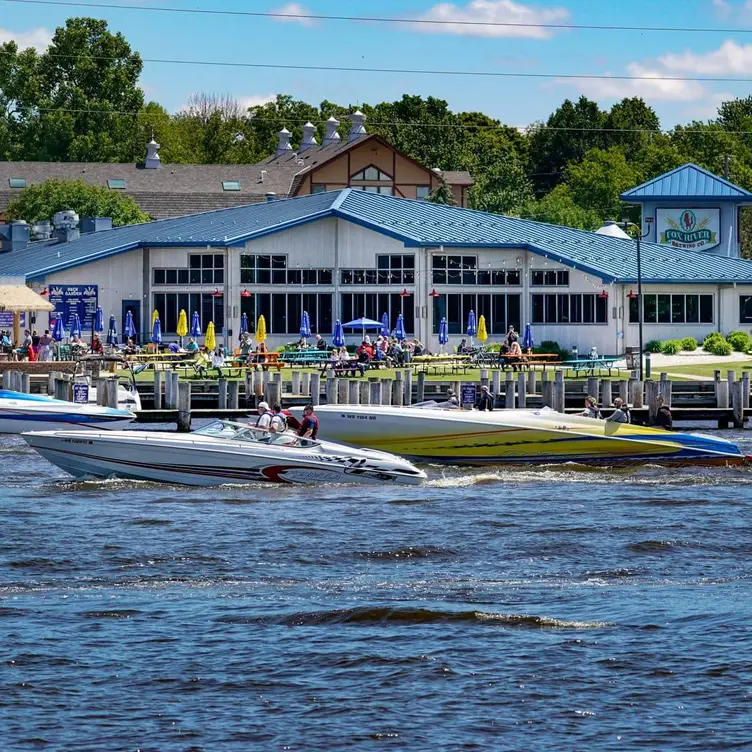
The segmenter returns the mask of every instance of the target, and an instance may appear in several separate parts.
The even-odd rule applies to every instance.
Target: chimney
[[[261,170],[260,175],[260,182],[263,183],[266,181],[267,175],[268,174],[266,170]]]
[[[56,213],[53,217],[53,224],[55,228],[55,236],[60,243],[70,242],[79,238],[80,234],[78,227],[79,217],[76,212],[69,210],[64,210]]]
[[[113,223],[111,217],[81,217],[80,229],[82,234],[87,234],[99,232],[112,229]]]
[[[44,241],[51,239],[52,235],[52,224],[47,220],[41,221],[34,224],[32,228],[32,233],[35,240]]]
[[[265,194],[265,198],[266,202],[272,202],[276,200],[276,193],[274,192],[268,192]]]
[[[161,167],[161,159],[158,153],[160,146],[153,137],[147,145],[147,152],[144,164],[145,169],[157,169]]]
[[[284,156],[293,150],[290,144],[291,133],[285,128],[284,128],[278,132],[278,145],[276,151],[276,156]]]
[[[309,121],[302,128],[303,135],[300,147],[299,152],[318,146],[315,136],[316,127]]]
[[[367,134],[364,124],[366,120],[366,116],[359,110],[349,115],[352,125],[348,135],[348,141],[351,142]]]
[[[0,253],[23,249],[29,244],[30,232],[30,226],[25,222],[19,221],[4,225],[0,225]]]
[[[323,146],[335,145],[341,142],[341,137],[337,130],[340,124],[339,120],[332,116],[327,120],[326,125],[327,129],[323,141]]]

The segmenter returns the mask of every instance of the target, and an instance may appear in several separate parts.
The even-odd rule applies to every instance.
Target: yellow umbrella
[[[180,310],[176,333],[181,338],[187,335],[188,331],[188,326],[187,315],[185,310]]]
[[[480,314],[477,333],[477,338],[480,342],[484,342],[488,339],[488,335],[486,325],[485,316]]]
[[[152,320],[151,325],[152,323],[152,329],[153,329],[156,319],[159,318],[159,313],[157,309],[155,309],[152,314]]]
[[[215,327],[213,321],[210,321],[207,327],[205,337],[205,347],[210,350],[214,350],[216,346],[215,333]]]
[[[267,337],[267,332],[265,318],[262,314],[258,319],[256,329],[255,339],[260,343],[265,341]]]

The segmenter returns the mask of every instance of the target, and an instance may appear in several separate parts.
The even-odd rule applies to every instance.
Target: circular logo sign
[[[689,210],[685,210],[682,214],[680,220],[681,229],[686,232],[691,232],[694,228],[696,224],[696,218],[694,213]]]

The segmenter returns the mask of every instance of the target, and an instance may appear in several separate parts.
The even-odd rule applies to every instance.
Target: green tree
[[[519,215],[534,198],[532,185],[519,161],[492,154],[490,159],[484,166],[483,170],[475,173],[475,182],[470,191],[470,206],[475,209],[490,212],[512,215]]]
[[[582,207],[575,203],[569,186],[565,184],[560,184],[542,198],[527,205],[522,212],[523,217],[552,224],[562,225],[585,230],[596,230],[601,224],[601,219],[597,213]]]
[[[646,104],[641,97],[624,98],[621,102],[614,104],[604,119],[604,144],[608,146],[619,146],[624,149],[628,159],[634,159],[652,140],[656,136],[660,135],[660,121],[654,110]]]
[[[318,125],[318,134],[322,137],[324,130],[319,109],[314,106],[300,100],[296,100],[290,95],[277,95],[275,101],[252,107],[248,109],[248,123],[260,159],[275,153],[278,141],[277,133],[283,128],[287,128],[292,134],[291,143],[294,149],[298,147],[302,139],[302,126],[308,121]]]
[[[82,181],[65,181],[52,179],[40,184],[27,187],[9,204],[6,214],[10,220],[24,220],[29,223],[51,219],[56,212],[64,210],[73,210],[81,216],[89,216],[112,217],[114,226],[119,226],[149,221],[149,215],[142,211],[133,198],[127,195],[119,194],[102,187],[88,185]]]
[[[433,203],[453,206],[456,205],[450,186],[443,180],[441,180],[437,188],[429,195],[427,200]]]

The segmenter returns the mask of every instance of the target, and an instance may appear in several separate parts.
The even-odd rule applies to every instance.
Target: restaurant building
[[[485,317],[491,341],[500,341],[510,324],[519,329],[531,322],[537,343],[548,339],[583,353],[595,346],[601,354],[620,354],[637,343],[637,257],[635,240],[347,188],[115,229],[100,229],[97,222],[81,223],[86,232],[61,226],[52,240],[26,244],[28,227],[8,225],[0,261],[3,274],[22,275],[37,291],[46,291],[62,316],[76,308],[89,317],[98,304],[121,325],[129,309],[146,338],[152,310],[158,310],[166,338],[174,337],[179,311],[198,312],[203,330],[211,320],[231,345],[237,343],[243,313],[252,324],[264,314],[272,347],[297,340],[301,312],[308,311],[313,330],[330,339],[335,320],[347,321],[362,316],[378,319],[386,312],[393,326],[401,312],[407,332],[437,351],[440,319],[448,319],[451,347],[463,338],[470,310]],[[644,212],[644,231],[659,224],[656,242],[643,241],[641,248],[645,340],[691,337],[701,339],[710,332],[752,328],[752,263],[738,257],[738,206],[752,202],[751,194],[689,164],[661,185],[676,186],[675,195],[657,196],[650,183],[624,195],[628,201],[650,197]],[[733,198],[715,198],[719,191],[733,191]],[[732,221],[726,224],[728,207],[733,207]]]

